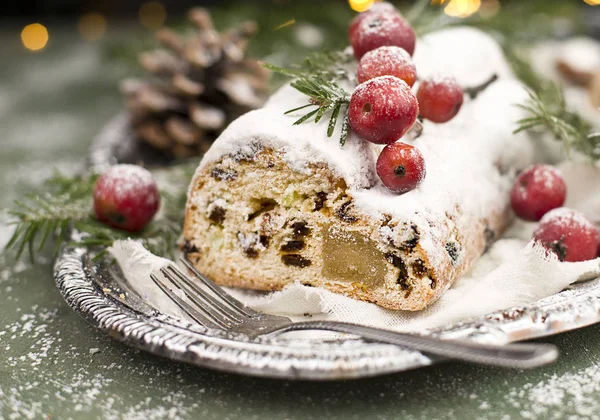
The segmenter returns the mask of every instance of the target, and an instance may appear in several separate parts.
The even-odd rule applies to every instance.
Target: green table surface
[[[53,284],[51,256],[46,255],[34,266],[24,261],[15,265],[10,255],[0,255],[0,418],[105,418],[148,419],[171,418],[224,419],[336,419],[525,418],[600,418],[600,326],[594,326],[545,339],[560,348],[561,358],[555,365],[532,371],[513,371],[450,363],[398,374],[361,380],[322,383],[292,382],[244,377],[176,363],[149,355],[111,340],[90,326],[67,306]],[[0,207],[9,206],[15,198],[35,187],[56,168],[69,172],[78,169],[93,135],[123,106],[116,82],[127,70],[120,65],[103,61],[97,45],[83,43],[75,32],[61,31],[52,34],[51,42],[45,50],[36,54],[25,51],[18,40],[18,28],[2,25],[0,31],[2,58],[0,69]],[[10,233],[6,216],[0,216],[0,247],[5,244]]]

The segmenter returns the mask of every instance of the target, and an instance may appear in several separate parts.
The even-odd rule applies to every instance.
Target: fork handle
[[[552,363],[557,359],[559,353],[556,347],[550,344],[523,344],[489,345],[466,341],[446,340],[430,337],[397,332],[348,323],[332,321],[308,321],[287,325],[270,331],[268,335],[303,330],[322,330],[346,333],[359,336],[366,340],[392,344],[430,354],[477,364],[524,369],[528,369]]]

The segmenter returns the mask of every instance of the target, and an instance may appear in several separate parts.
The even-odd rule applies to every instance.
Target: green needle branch
[[[562,87],[556,83],[541,76],[534,70],[530,63],[511,47],[512,43],[506,40],[502,44],[506,56],[516,75],[528,88],[529,98],[525,103],[519,105],[528,115],[517,122],[516,133],[528,130],[544,130],[552,134],[555,139],[562,142],[567,153],[574,150],[582,154],[593,161],[600,160],[600,133],[594,133],[591,125],[579,115],[568,108],[564,96]]]
[[[308,97],[306,105],[286,111],[286,115],[306,109],[307,113],[292,124],[297,125],[310,121],[317,123],[329,112],[329,123],[327,129],[327,136],[332,137],[341,114],[342,125],[339,142],[340,146],[344,147],[348,134],[348,107],[350,96],[336,81],[349,78],[348,71],[343,67],[353,59],[352,55],[345,52],[338,52],[334,51],[311,54],[298,66],[287,68],[280,67],[270,64],[263,65],[272,71],[296,79],[289,84],[294,88]]]
[[[88,175],[72,178],[57,174],[47,181],[42,188],[44,192],[28,195],[24,200],[16,201],[12,209],[6,211],[12,219],[11,224],[15,226],[15,231],[5,249],[15,249],[18,259],[27,249],[33,262],[35,254],[40,251],[50,239],[55,240],[55,252],[65,242],[74,245],[96,248],[102,252],[115,241],[129,238],[140,240],[146,248],[157,255],[173,258],[177,240],[180,234],[185,212],[186,186],[189,181],[188,173],[184,171],[175,194],[161,192],[163,206],[156,218],[141,232],[132,233],[116,229],[103,224],[96,219],[92,210],[92,194],[97,175]],[[75,230],[78,234],[72,235]]]
[[[555,84],[551,84],[539,92],[529,90],[529,99],[526,103],[519,106],[530,115],[517,122],[518,126],[515,133],[527,130],[536,129],[548,130],[558,140],[562,142],[567,153],[574,149],[594,161],[600,160],[600,133],[592,132],[591,125],[585,121],[578,115],[568,110],[561,88]]]

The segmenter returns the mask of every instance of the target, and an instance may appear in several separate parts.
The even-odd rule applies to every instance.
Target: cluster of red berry
[[[397,141],[409,131],[419,117],[438,123],[447,122],[456,116],[463,103],[464,91],[454,78],[442,77],[421,80],[415,96],[411,90],[417,79],[416,69],[411,57],[415,49],[416,40],[414,29],[390,3],[381,2],[373,5],[371,9],[358,15],[350,24],[349,37],[356,58],[359,62],[357,74],[358,86],[351,96],[348,114],[350,126],[357,135],[375,144],[386,144],[377,161],[376,170],[383,183],[389,189],[400,194],[414,190],[425,177],[425,161],[420,151],[412,145]],[[534,239],[553,252],[563,261],[580,261],[595,258],[598,254],[599,236],[593,224],[577,211],[561,207],[566,199],[566,185],[556,169],[545,165],[535,165],[522,173],[517,179],[511,195],[513,209],[518,216],[529,221],[541,221],[534,234]]]
[[[593,223],[586,219],[584,215],[577,211],[563,207],[566,197],[566,185],[559,171],[551,166],[538,164],[530,167],[521,173],[517,178],[511,192],[511,199],[512,207],[517,216],[528,221],[540,221],[539,225],[533,234],[533,239],[541,244],[548,250],[555,253],[561,261],[575,262],[593,259],[598,255],[599,239],[598,233]]]
[[[409,131],[419,117],[438,123],[450,121],[458,112],[463,102],[463,91],[454,78],[447,77],[422,80],[415,95],[411,90],[417,79],[416,68],[411,57],[415,49],[416,39],[414,30],[396,8],[387,2],[376,3],[367,11],[356,16],[349,26],[349,37],[356,58],[359,62],[357,74],[358,86],[351,96],[348,113],[349,123],[353,131],[362,138],[376,144],[386,144],[379,157],[376,166],[377,172],[383,183],[388,189],[401,194],[413,190],[425,178],[425,163],[421,152],[414,146],[396,141]]]

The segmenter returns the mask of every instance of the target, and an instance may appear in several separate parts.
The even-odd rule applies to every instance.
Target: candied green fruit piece
[[[322,229],[323,243],[323,256],[324,256],[322,273],[326,278],[351,283],[360,283],[373,286],[382,284],[387,270],[387,265],[384,254],[377,247],[376,242],[356,232],[331,228],[325,225]]]
[[[291,185],[286,188],[281,198],[281,205],[287,208],[298,206],[305,200],[306,200],[307,196],[298,192],[292,185]]]
[[[209,235],[209,242],[211,251],[215,252],[219,251],[223,248],[224,244],[224,236],[221,230],[213,230]]]

